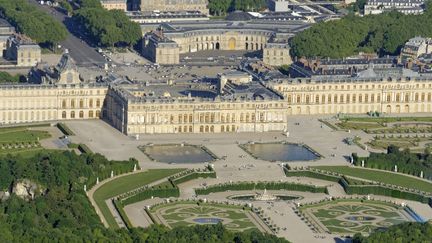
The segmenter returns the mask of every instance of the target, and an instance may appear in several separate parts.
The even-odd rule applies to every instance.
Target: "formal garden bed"
[[[247,206],[238,204],[226,204],[213,202],[195,201],[175,201],[170,203],[164,203],[152,206],[146,210],[151,216],[155,223],[163,224],[171,228],[179,226],[185,226],[222,223],[228,230],[237,231],[243,231],[260,229],[262,231],[261,226],[256,224],[253,219],[251,208]]]
[[[352,235],[357,233],[368,234],[372,233],[377,229],[387,228],[393,225],[413,221],[417,221],[417,218],[412,216],[417,214],[404,205],[398,205],[391,202],[377,201],[365,198],[363,199],[347,199],[325,200],[300,206],[296,212],[301,217],[310,224],[313,229],[319,232],[326,233],[338,233]]]

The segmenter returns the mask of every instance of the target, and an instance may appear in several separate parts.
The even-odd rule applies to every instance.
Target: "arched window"
[[[79,118],[84,118],[84,113],[85,112],[81,111],[79,113]]]
[[[79,108],[84,108],[84,100],[82,99],[80,99],[79,104]]]
[[[67,117],[66,112],[67,111],[63,111],[62,114],[62,118],[65,119],[66,119],[66,115]]]
[[[301,101],[301,96],[299,95],[297,95],[297,101],[295,102],[300,103]]]
[[[404,101],[407,102],[409,101],[409,94],[405,94],[405,98]]]
[[[89,111],[88,113],[88,117],[91,118],[93,118],[94,113],[92,112],[94,111]]]
[[[319,104],[319,95],[316,95],[315,98],[315,103]]]
[[[100,99],[97,99],[96,102],[96,107],[98,107],[99,108],[101,104],[100,103]]]
[[[75,100],[72,99],[71,102],[71,108],[75,108]]]
[[[71,111],[70,114],[70,118],[73,118],[71,119],[75,118],[75,111]]]

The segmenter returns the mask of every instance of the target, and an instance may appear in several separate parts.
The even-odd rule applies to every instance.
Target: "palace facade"
[[[316,73],[310,77],[292,78],[278,74],[266,79],[261,78],[256,71],[244,68],[244,72],[238,71],[221,74],[216,78],[201,80],[199,82],[178,80],[133,82],[122,79],[99,83],[82,81],[72,59],[66,52],[56,67],[32,72],[32,77],[39,80],[41,84],[0,85],[0,124],[4,125],[25,123],[85,119],[102,119],[123,133],[130,135],[141,134],[172,133],[216,133],[286,131],[291,116],[296,115],[331,114],[343,113],[350,114],[364,114],[371,111],[386,114],[411,113],[432,113],[432,73],[422,70],[409,69],[398,65],[389,67],[386,60],[374,61],[381,64],[376,68],[371,65],[355,73],[334,74],[328,73]],[[338,66],[355,65],[359,68],[364,67],[351,60],[347,62],[335,62],[328,60],[324,64]]]

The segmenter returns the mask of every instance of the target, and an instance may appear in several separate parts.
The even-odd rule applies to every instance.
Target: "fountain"
[[[260,201],[269,201],[276,200],[277,198],[277,197],[271,194],[267,193],[267,191],[265,188],[264,191],[261,195],[261,193],[257,193],[254,197],[255,200]]]

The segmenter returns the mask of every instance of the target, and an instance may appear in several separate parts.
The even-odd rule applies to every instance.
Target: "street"
[[[84,41],[78,37],[81,33],[76,24],[72,20],[72,19],[63,13],[56,10],[52,7],[47,6],[38,4],[35,0],[29,0],[29,2],[50,15],[55,19],[64,24],[69,32],[69,34],[65,40],[59,43],[64,49],[68,49],[72,57],[75,61],[78,66],[89,66],[96,65],[102,67],[106,61],[102,55],[98,53],[95,49],[91,47]]]

